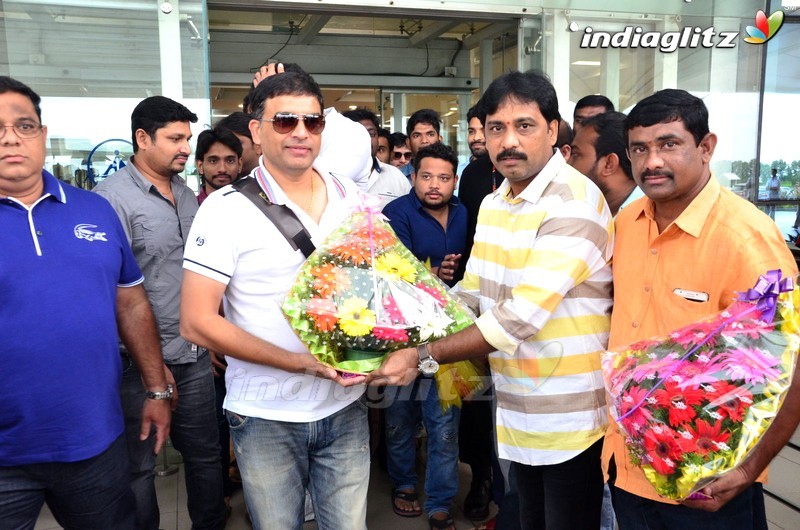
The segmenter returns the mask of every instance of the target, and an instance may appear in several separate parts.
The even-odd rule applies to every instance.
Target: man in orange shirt
[[[646,196],[620,211],[616,221],[617,236],[614,259],[614,302],[609,343],[610,349],[668,332],[726,308],[739,291],[746,291],[768,270],[781,268],[784,276],[797,274],[795,262],[775,224],[751,204],[719,185],[708,167],[718,139],[708,128],[708,112],[702,100],[682,90],[666,89],[640,101],[626,118],[626,140],[634,177]],[[603,464],[608,473],[619,529],[767,529],[762,487],[756,480],[794,432],[800,418],[800,381],[796,375],[779,415],[748,459],[741,466],[701,490],[709,498],[675,503],[659,497],[640,469],[630,463],[618,426],[612,420],[605,440]]]

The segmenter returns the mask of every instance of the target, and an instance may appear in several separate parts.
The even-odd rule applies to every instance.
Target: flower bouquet
[[[603,355],[603,369],[612,414],[622,431],[631,461],[640,467],[660,495],[673,500],[700,497],[691,495],[744,461],[775,418],[790,384],[800,342],[800,290],[793,287],[792,279],[780,280],[780,271],[770,271],[756,286],[721,313],[677,330],[664,337],[655,337]]]
[[[282,305],[282,309],[294,331],[315,357],[345,374],[364,374],[377,369],[387,354],[396,350],[441,338],[467,327],[474,321],[470,310],[447,292],[447,287],[426,268],[400,241],[383,216],[374,209],[366,206],[354,213],[315,250],[302,266]],[[482,373],[478,367],[468,360],[441,366],[436,378],[442,406],[460,405],[461,399],[479,387]]]

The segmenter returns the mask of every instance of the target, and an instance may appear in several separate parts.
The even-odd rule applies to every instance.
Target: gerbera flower
[[[745,388],[736,386],[724,381],[719,381],[713,384],[704,386],[709,402],[705,409],[714,410],[723,418],[726,416],[737,422],[741,422],[747,409],[753,404],[753,395]]]
[[[350,285],[350,279],[346,272],[340,267],[333,263],[329,262],[312,268],[310,271],[313,277],[312,286],[315,291],[323,298],[329,297],[336,292],[346,292]]]
[[[368,308],[367,301],[361,298],[354,297],[346,300],[341,306],[337,314],[339,318],[339,326],[345,334],[355,337],[362,336],[369,334],[375,324],[376,320],[375,313]]]
[[[391,280],[402,280],[410,283],[414,281],[416,277],[416,270],[413,263],[394,252],[387,252],[375,260],[374,267],[377,272]]]
[[[661,372],[671,368],[674,364],[676,360],[680,357],[678,353],[675,352],[671,352],[664,356],[642,364],[633,369],[631,376],[632,379],[639,382],[649,377],[653,378]]]
[[[674,379],[679,385],[680,389],[691,388],[697,389],[700,385],[707,383],[713,383],[719,379],[712,374],[715,370],[707,365],[702,364],[699,362],[681,361],[673,375],[680,379]]]
[[[730,433],[726,431],[720,432],[721,428],[721,422],[717,422],[714,426],[699,418],[693,426],[687,426],[687,430],[692,436],[691,441],[687,440],[682,444],[685,452],[694,452],[703,455],[726,448]]]
[[[691,388],[681,389],[677,383],[669,381],[664,383],[664,388],[657,390],[653,395],[658,405],[667,408],[669,412],[669,421],[672,426],[677,426],[690,421],[696,417],[694,406],[699,405],[703,400],[704,393],[700,390]]]
[[[407,331],[403,329],[401,329],[383,326],[376,326],[372,329],[372,333],[375,338],[382,340],[398,342],[407,342],[409,338]]]
[[[306,307],[306,312],[310,318],[314,321],[315,326],[319,331],[326,332],[333,331],[337,322],[336,307],[332,300],[320,298],[313,298],[308,300]]]
[[[670,475],[676,471],[677,465],[681,455],[681,450],[674,431],[665,426],[655,426],[644,434],[644,443],[646,454],[650,463],[657,473],[664,475]]]
[[[720,364],[726,371],[729,377],[734,380],[744,380],[747,384],[760,383],[764,383],[768,381],[777,379],[780,375],[780,371],[774,367],[780,363],[780,359],[773,356],[757,348],[735,348],[728,351]]]
[[[440,291],[435,287],[426,285],[422,282],[418,282],[415,286],[419,289],[429,294],[436,299],[439,304],[442,308],[446,307],[447,302]]]
[[[645,400],[648,390],[637,386],[633,386],[628,391],[623,393],[620,397],[620,401],[618,406],[620,418],[625,417],[622,421],[625,428],[628,433],[632,434],[639,431],[651,420],[652,416],[651,412],[646,407],[647,403]]]
[[[393,296],[388,295],[383,298],[382,304],[387,316],[391,322],[396,324],[404,322],[404,317]]]
[[[331,254],[346,262],[348,261],[357,266],[368,263],[371,257],[370,249],[359,243],[364,243],[349,238],[345,243],[334,247],[329,250]]]
[[[374,245],[376,249],[385,249],[391,247],[397,242],[397,238],[393,232],[382,227],[373,224],[371,228],[366,226],[361,227],[353,233],[353,238],[365,241],[369,241],[371,236]]]

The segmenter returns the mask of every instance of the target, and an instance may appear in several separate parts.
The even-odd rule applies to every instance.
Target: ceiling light
[[[577,66],[600,66],[602,62],[598,61],[581,60],[579,61],[575,61],[571,63],[572,65]]]

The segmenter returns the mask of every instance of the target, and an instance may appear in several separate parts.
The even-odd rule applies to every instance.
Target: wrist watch
[[[173,394],[173,384],[168,384],[165,391],[147,391],[145,396],[149,399],[156,400],[168,400],[172,398]]]
[[[430,354],[427,343],[424,343],[417,346],[417,351],[419,358],[418,370],[425,376],[429,377],[435,375],[439,369],[439,364]]]

